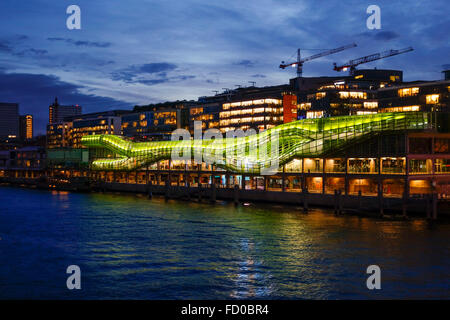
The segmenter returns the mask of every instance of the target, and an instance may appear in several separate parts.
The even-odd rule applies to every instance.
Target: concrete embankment
[[[201,187],[165,185],[136,184],[122,183],[97,182],[90,185],[89,190],[99,192],[114,192],[137,193],[145,194],[150,198],[154,195],[163,196],[167,199],[175,199],[191,201],[212,202],[219,200],[229,201],[238,204],[244,202],[267,202],[301,206],[306,213],[310,207],[324,207],[333,208],[336,214],[342,214],[347,213],[360,215],[381,216],[388,214],[397,214],[406,218],[409,215],[420,216],[435,219],[439,217],[450,217],[450,202],[434,199],[431,194],[405,200],[401,198],[354,195],[345,195],[338,192],[331,194],[325,194],[302,192],[251,190],[245,190],[237,188],[221,188],[206,184]],[[39,182],[39,179],[15,178],[0,179],[0,183],[20,186],[73,191],[88,191],[83,186],[83,190],[77,190],[77,186],[73,184],[58,185]]]

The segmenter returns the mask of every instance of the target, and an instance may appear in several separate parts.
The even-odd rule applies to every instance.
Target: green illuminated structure
[[[92,161],[91,168],[95,170],[134,170],[152,164],[161,160],[174,159],[174,155],[180,156],[182,152],[190,158],[196,159],[203,154],[203,160],[224,169],[238,173],[254,173],[258,174],[275,167],[275,169],[295,158],[327,156],[358,141],[369,138],[379,133],[413,130],[421,130],[431,128],[432,121],[431,113],[421,112],[399,112],[397,113],[380,113],[367,115],[349,116],[301,120],[283,124],[260,133],[248,136],[235,138],[147,142],[135,143],[118,136],[110,135],[91,135],[82,137],[82,144],[90,148],[105,149],[115,156],[111,158],[97,159]]]

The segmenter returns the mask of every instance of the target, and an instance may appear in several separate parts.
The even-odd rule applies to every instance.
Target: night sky
[[[119,108],[131,109],[134,105],[171,100],[196,99],[200,96],[213,94],[212,90],[249,85],[248,81],[256,81],[257,86],[284,84],[295,75],[295,69],[282,70],[278,68],[281,60],[292,61],[298,47],[308,49],[329,49],[354,42],[359,46],[306,64],[303,76],[336,75],[331,66],[333,62],[343,63],[350,59],[386,50],[414,46],[413,52],[364,65],[369,68],[388,68],[404,70],[404,79],[408,81],[442,79],[441,71],[450,67],[448,0],[418,1],[391,1],[332,0],[286,1],[272,0],[244,1],[240,0],[222,1],[200,0],[196,1],[92,0],[51,1],[37,0],[24,1],[0,0],[0,102],[20,102],[20,112],[34,114],[37,133],[43,133],[48,117],[48,107],[56,95],[62,104],[81,104],[84,113]],[[81,9],[81,30],[68,30],[66,26],[66,7],[76,3]],[[381,30],[370,30],[366,28],[367,8],[371,3],[381,7]],[[311,55],[320,51],[304,51],[304,55]]]

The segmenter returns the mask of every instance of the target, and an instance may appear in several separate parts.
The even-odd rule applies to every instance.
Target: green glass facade
[[[281,166],[296,158],[315,157],[330,157],[355,143],[360,142],[382,133],[414,131],[421,131],[432,128],[435,121],[432,113],[424,112],[399,112],[395,113],[381,113],[357,116],[348,116],[301,120],[284,124],[251,136],[234,138],[148,142],[134,143],[119,136],[111,135],[91,135],[82,137],[82,144],[89,148],[102,149],[115,156],[108,158],[92,159],[91,166],[92,170],[135,170],[163,160],[173,159],[173,153],[178,155],[182,152],[195,159],[200,155],[207,155],[210,163],[231,172],[259,174],[275,165]]]

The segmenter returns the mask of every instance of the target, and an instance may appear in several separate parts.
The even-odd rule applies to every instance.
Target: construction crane
[[[401,54],[415,50],[411,47],[410,47],[398,50],[393,49],[386,51],[366,56],[351,60],[347,63],[338,67],[336,63],[334,63],[334,68],[332,68],[336,71],[345,71],[349,70],[350,75],[354,75],[353,74],[356,69],[356,66],[366,63],[393,56]]]
[[[308,57],[303,59],[301,59],[301,52],[299,48],[297,51],[297,61],[290,63],[286,63],[282,61],[279,67],[283,69],[290,66],[295,67],[297,67],[297,75],[298,77],[302,77],[303,68],[303,64],[308,61],[315,59],[332,54],[351,48],[358,46],[354,43],[352,44],[333,49],[322,52]]]

